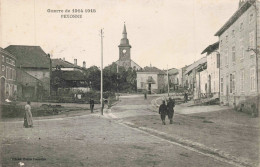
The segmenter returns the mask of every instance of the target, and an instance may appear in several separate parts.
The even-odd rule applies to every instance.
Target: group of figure
[[[175,101],[173,99],[169,98],[169,102],[168,100],[167,105],[165,104],[165,100],[162,101],[162,103],[159,108],[159,113],[161,116],[162,124],[165,125],[166,125],[165,119],[167,114],[168,116],[169,121],[170,119],[170,124],[173,124],[173,117],[174,113]]]

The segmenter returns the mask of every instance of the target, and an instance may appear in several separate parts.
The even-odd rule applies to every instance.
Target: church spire
[[[124,27],[122,35],[123,35],[123,38],[127,38],[127,35],[125,23],[124,22]]]

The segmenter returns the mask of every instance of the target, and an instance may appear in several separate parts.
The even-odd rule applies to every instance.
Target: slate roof
[[[81,67],[73,64],[67,61],[60,59],[52,59],[52,68],[54,68],[58,65],[63,67],[61,68],[80,68],[81,70]]]
[[[15,45],[11,45],[4,49],[13,55],[17,58],[17,67],[32,68],[49,68],[50,64],[50,59],[46,53],[44,52],[40,46],[33,46]]]
[[[186,70],[185,75],[187,74],[195,68],[199,66],[201,64],[205,64],[203,63],[207,62],[207,57],[206,56],[198,60],[189,66]]]
[[[174,68],[170,69],[168,71],[169,76],[170,75],[175,75],[179,73],[178,69]],[[167,69],[166,72],[167,74]]]
[[[213,44],[208,46],[209,47],[205,48],[201,54],[203,54],[207,52],[207,54],[209,54],[213,52],[215,50],[219,48],[219,42],[217,42]]]
[[[165,71],[159,69],[156,67],[149,67],[147,66],[142,69],[137,72],[152,72],[160,74],[166,74],[166,72],[163,72]]]
[[[16,57],[8,52],[2,48],[0,46],[0,51],[1,53],[9,56],[15,59],[16,59]]]

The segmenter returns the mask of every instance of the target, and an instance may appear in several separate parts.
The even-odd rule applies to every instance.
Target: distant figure
[[[27,128],[31,128],[33,125],[32,115],[31,110],[30,102],[29,100],[25,106],[24,122],[24,127]]]
[[[186,91],[184,94],[184,102],[187,103],[188,101],[188,93]]]
[[[170,124],[173,124],[173,117],[174,113],[175,101],[173,99],[169,98],[169,102],[167,104],[168,117],[170,121]]]
[[[162,124],[165,125],[166,125],[165,120],[165,118],[167,114],[167,105],[166,107],[165,102],[163,99],[162,103],[159,108],[159,113],[161,116]]]
[[[147,98],[147,94],[148,93],[144,92],[144,97],[145,101]]]
[[[94,107],[94,100],[92,99],[90,99],[90,105],[91,113],[93,113]]]

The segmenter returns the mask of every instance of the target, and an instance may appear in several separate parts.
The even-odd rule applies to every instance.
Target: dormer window
[[[232,37],[235,37],[235,30],[232,30]]]
[[[249,25],[253,20],[253,18],[254,16],[252,12],[249,16]]]
[[[241,32],[243,29],[243,22],[240,23],[240,28],[239,28]]]
[[[228,35],[226,35],[226,42],[228,42]]]

